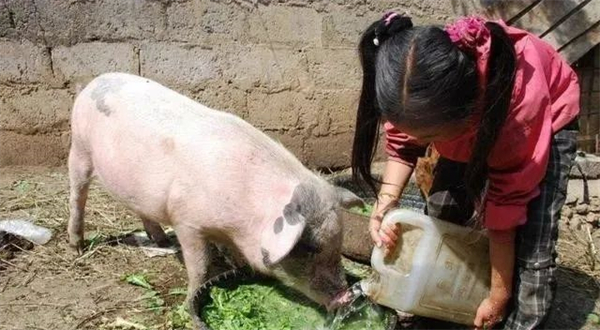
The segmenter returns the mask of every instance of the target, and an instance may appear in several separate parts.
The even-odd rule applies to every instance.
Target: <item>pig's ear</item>
[[[285,216],[280,216],[274,221],[272,226],[268,226],[262,233],[261,246],[261,252],[265,266],[270,266],[277,263],[287,255],[288,255],[299,240],[306,226],[306,220],[299,212],[288,213],[286,212]]]
[[[338,199],[341,206],[345,208],[351,208],[356,206],[360,207],[364,207],[365,206],[365,202],[359,197],[352,192],[344,188],[337,186],[335,188]]]

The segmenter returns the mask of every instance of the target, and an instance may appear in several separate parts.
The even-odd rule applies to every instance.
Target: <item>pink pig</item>
[[[336,296],[346,287],[341,262],[342,224],[339,215],[340,208],[363,204],[362,200],[347,190],[334,186],[306,168],[283,146],[235,115],[211,109],[149,79],[122,73],[107,73],[96,78],[86,86],[76,98],[72,113],[72,140],[68,164],[70,179],[70,218],[68,228],[70,244],[81,252],[84,234],[83,218],[88,189],[92,177],[97,177],[110,192],[140,216],[147,231],[162,244],[165,238],[160,224],[173,227],[181,245],[188,276],[188,300],[205,279],[207,263],[207,240],[227,245],[257,271],[273,276],[298,289],[316,302],[326,305],[335,304]]]

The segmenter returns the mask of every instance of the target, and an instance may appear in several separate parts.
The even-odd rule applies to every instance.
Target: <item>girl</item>
[[[414,27],[409,17],[389,13],[369,27],[362,36],[359,47],[363,72],[363,81],[352,154],[352,167],[356,179],[363,179],[375,190],[375,180],[370,173],[370,167],[377,143],[379,124],[384,123],[388,158],[376,206],[370,221],[370,233],[377,246],[393,249],[402,228],[380,228],[383,214],[395,205],[414,168],[417,158],[423,155],[426,145],[433,144],[441,156],[435,170],[435,177],[428,201],[427,212],[437,218],[462,224],[477,224],[487,228],[490,242],[491,286],[489,297],[480,304],[474,324],[477,328],[490,327],[504,319],[504,329],[537,329],[543,326],[555,294],[556,246],[559,214],[565,200],[568,176],[576,152],[577,117],[579,110],[579,88],[576,75],[554,49],[535,36],[499,21],[492,22],[476,17],[463,18],[443,28],[433,26]]]

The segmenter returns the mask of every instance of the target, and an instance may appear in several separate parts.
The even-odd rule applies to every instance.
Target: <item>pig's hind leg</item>
[[[70,185],[70,196],[69,200],[70,214],[68,225],[69,244],[72,248],[76,249],[79,254],[82,254],[84,238],[84,213],[85,205],[87,200],[89,187],[93,170],[93,166],[90,158],[86,152],[78,150],[77,146],[73,145],[70,150],[68,162]]]
[[[159,247],[164,248],[169,247],[170,243],[169,239],[162,228],[160,224],[142,217],[142,221],[145,231],[149,238],[151,238]]]

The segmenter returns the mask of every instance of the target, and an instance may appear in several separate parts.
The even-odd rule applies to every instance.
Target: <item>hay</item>
[[[23,218],[31,219],[35,224],[51,229],[54,237],[47,245],[37,246],[31,250],[20,250],[20,257],[30,264],[35,260],[35,269],[46,274],[50,279],[52,273],[70,273],[73,280],[93,280],[95,266],[92,259],[128,258],[124,255],[135,253],[130,247],[116,245],[112,246],[103,244],[88,244],[92,241],[100,241],[105,237],[116,236],[142,228],[141,221],[122,204],[117,201],[104,190],[98,182],[93,182],[90,187],[85,212],[85,224],[86,242],[90,249],[86,250],[82,256],[76,257],[74,253],[65,243],[69,238],[66,231],[69,215],[69,193],[68,176],[65,171],[51,173],[45,173],[41,175],[29,174],[21,175],[9,185],[8,189],[0,189],[0,219]],[[26,272],[29,267],[26,267],[20,271]],[[11,265],[18,269],[23,266]]]
[[[49,228],[59,234],[64,232],[69,216],[69,206],[68,202],[69,194],[68,177],[66,173],[59,172],[41,176],[27,175],[12,183],[11,188],[0,190],[0,216],[7,219],[12,216],[31,217],[35,224]],[[140,222],[125,206],[118,202],[103,189],[99,183],[94,181],[91,185],[86,206],[85,227],[87,233],[97,232],[106,235],[115,235],[139,228]]]

